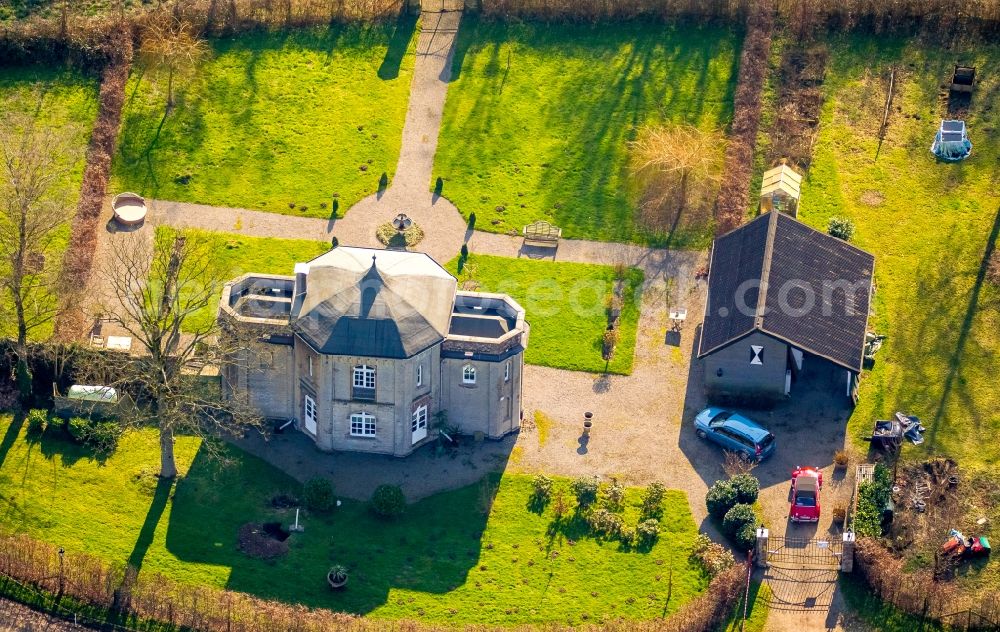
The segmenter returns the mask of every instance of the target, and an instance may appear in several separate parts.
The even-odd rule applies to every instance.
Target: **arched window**
[[[476,369],[471,365],[465,365],[463,368],[463,384],[476,384]]]

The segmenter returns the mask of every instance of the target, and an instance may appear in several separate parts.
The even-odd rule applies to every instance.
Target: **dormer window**
[[[376,376],[376,371],[375,367],[366,365],[359,365],[354,367],[352,384],[353,388],[353,398],[371,400],[375,399]]]
[[[476,369],[471,365],[465,365],[463,368],[463,384],[476,384]]]

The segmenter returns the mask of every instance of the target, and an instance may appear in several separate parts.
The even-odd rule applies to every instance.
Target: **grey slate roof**
[[[706,312],[698,356],[703,357],[755,331],[759,331],[856,372],[861,370],[874,267],[873,255],[810,227],[782,213],[770,212],[718,238],[713,245]]]
[[[424,254],[342,247],[322,256],[305,266],[305,295],[294,302],[291,325],[293,330],[311,346],[323,354],[391,358],[407,358],[443,340],[446,335],[457,281]]]

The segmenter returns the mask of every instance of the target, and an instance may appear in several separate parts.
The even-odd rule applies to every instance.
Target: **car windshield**
[[[775,438],[773,434],[768,433],[763,439],[760,443],[760,447],[765,450],[771,446],[774,442]]]
[[[816,501],[815,492],[803,490],[797,492],[795,502],[796,506],[805,507],[816,507]]]
[[[710,426],[718,426],[722,424],[732,416],[732,412],[728,411],[723,411],[713,416],[709,423]]]

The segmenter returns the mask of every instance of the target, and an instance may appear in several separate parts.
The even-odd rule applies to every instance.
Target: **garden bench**
[[[545,247],[558,247],[558,243],[561,236],[561,228],[542,220],[523,226],[523,231],[524,245],[540,246]]]

